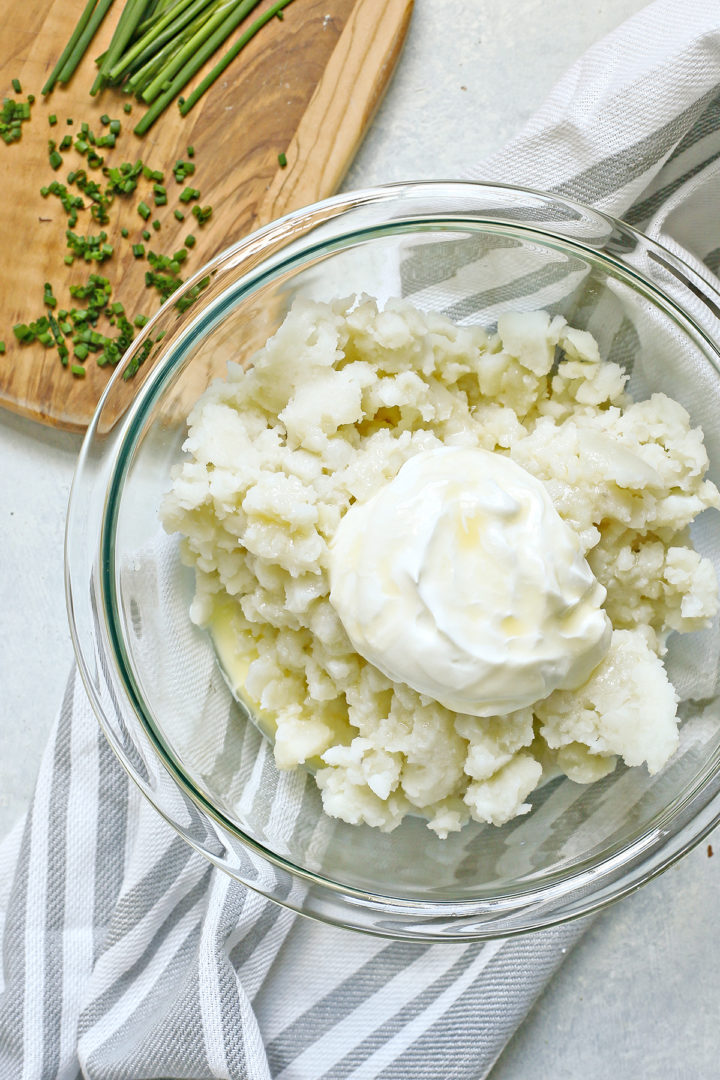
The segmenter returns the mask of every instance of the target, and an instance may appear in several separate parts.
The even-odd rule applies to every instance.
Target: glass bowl
[[[209,638],[188,620],[193,573],[179,563],[178,540],[162,533],[157,514],[185,436],[185,419],[193,403],[230,359],[244,363],[279,325],[297,295],[325,300],[362,291],[384,300],[400,293],[421,309],[445,312],[456,321],[493,327],[501,310],[546,309],[595,334],[603,355],[629,367],[636,399],[661,389],[680,401],[705,431],[713,479],[720,482],[720,298],[703,278],[665,249],[621,223],[566,199],[502,185],[433,182],[401,184],[339,196],[286,216],[220,254],[170,299],[134,343],[104,393],[82,449],[69,507],[66,556],[69,612],[75,648],[87,691],[110,744],[146,796],[192,846],[239,881],[282,904],[327,922],[398,938],[459,941],[527,932],[598,909],[651,878],[705,836],[720,816],[719,627],[671,640],[667,666],[681,697],[681,748],[659,775],[621,768],[593,786],[557,779],[531,794],[532,812],[499,828],[472,823],[443,841],[412,816],[391,834],[326,818],[315,784],[306,772],[279,773],[269,746],[226,687]],[[718,566],[717,523],[709,511],[695,523],[694,542]],[[134,378],[124,378],[145,357]]]

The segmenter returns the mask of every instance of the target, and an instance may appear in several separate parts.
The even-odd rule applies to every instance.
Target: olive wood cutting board
[[[133,257],[131,245],[142,241],[141,233],[156,218],[162,226],[144,246],[166,255],[177,251],[190,231],[197,239],[182,270],[187,278],[220,250],[282,214],[332,194],[339,185],[383,95],[400,52],[414,0],[297,0],[264,26],[184,119],[173,102],[143,138],[131,132],[144,110],[134,99],[108,88],[93,99],[88,93],[97,69],[93,59],[104,51],[124,2],[117,0],[71,81],[43,99],[39,92],[80,15],[84,0],[3,0],[3,62],[0,66],[0,92],[20,100],[35,94],[31,120],[23,125],[21,142],[0,146],[0,184],[4,204],[0,261],[0,337],[8,349],[0,358],[0,405],[39,421],[76,431],[87,426],[112,370],[87,357],[85,377],[77,377],[61,365],[57,351],[37,343],[18,345],[11,327],[43,315],[43,283],[52,282],[59,308],[75,306],[68,287],[85,281],[92,270],[107,277],[129,316],[155,313],[160,297],[143,284],[147,261]],[[104,227],[116,253],[100,266],[77,259],[72,267],[65,266],[67,217],[57,197],[42,198],[40,188],[56,179],[65,184],[70,169],[86,168],[89,176],[101,183],[105,179],[72,148],[56,173],[49,165],[48,141],[78,132],[84,120],[97,135],[107,132],[100,119],[103,114],[121,120],[122,130],[114,149],[101,150],[107,167],[141,158],[150,168],[164,172],[169,204],[155,210],[151,181],[141,181],[133,195],[115,198],[107,226],[99,226],[82,210],[75,231],[96,234]],[[201,191],[200,205],[213,207],[212,217],[202,227],[177,197],[187,184]],[[176,161],[188,159],[187,146],[194,147],[195,174],[178,185],[171,170]],[[147,226],[136,208],[142,198],[153,210]],[[192,86],[214,65],[222,51],[197,73]],[[21,80],[22,95],[12,92],[12,78]],[[187,215],[182,223],[173,216],[175,207]],[[264,1],[249,19],[255,18],[270,4]],[[122,111],[125,101],[133,102],[132,114]]]

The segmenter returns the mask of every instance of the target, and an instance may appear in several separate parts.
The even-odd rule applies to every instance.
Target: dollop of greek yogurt
[[[607,591],[594,577],[571,527],[560,517],[542,483],[504,454],[478,449],[444,447],[418,453],[405,463],[395,477],[365,502],[353,504],[343,517],[330,547],[330,599],[356,651],[393,681],[403,683],[452,710],[481,717],[511,713],[539,701],[557,689],[573,690],[583,685],[609,649],[612,625],[602,607]]]

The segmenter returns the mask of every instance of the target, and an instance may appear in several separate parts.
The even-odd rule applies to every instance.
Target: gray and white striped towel
[[[154,1077],[331,1080],[430,1080],[483,1078],[582,928],[582,922],[519,939],[481,944],[429,945],[385,942],[306,922],[238,885],[191,850],[143,799],[114,758],[98,729],[77,676],[73,675],[44,757],[31,810],[0,850],[0,926],[4,947],[0,992],[0,1080],[137,1080]],[[533,121],[501,154],[467,174],[473,178],[500,179],[570,195],[647,228],[712,280],[720,261],[720,15],[717,0],[658,0],[588,52],[563,79]]]

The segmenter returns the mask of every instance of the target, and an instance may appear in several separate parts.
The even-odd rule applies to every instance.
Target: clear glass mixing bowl
[[[720,482],[720,298],[702,278],[662,247],[601,213],[553,196],[505,186],[447,182],[402,184],[332,198],[275,222],[218,256],[165,304],[134,344],[107,388],[84,442],[71,497],[67,535],[68,602],[75,647],[87,690],[110,744],[147,797],[185,838],[217,866],[268,897],[321,920],[395,937],[440,940],[476,939],[529,931],[597,909],[648,880],[705,836],[720,817],[720,706],[718,698],[719,628],[672,640],[667,665],[681,696],[681,749],[660,774],[620,769],[594,786],[556,780],[531,795],[532,812],[499,828],[474,824],[441,841],[418,819],[408,818],[390,835],[328,819],[311,776],[277,771],[270,748],[225,687],[209,638],[188,621],[193,575],[179,563],[177,540],[162,534],[157,511],[182,448],[187,412],[212,378],[223,376],[228,359],[247,363],[254,350],[277,328],[297,295],[325,300],[364,291],[381,299],[401,293],[422,309],[444,312],[457,321],[493,326],[500,310],[546,308],[598,337],[602,354],[628,366],[636,398],[661,389],[682,402],[705,432],[713,479]],[[695,528],[695,544],[718,564],[718,527],[709,511]],[[122,377],[144,351],[149,355],[133,379]]]

